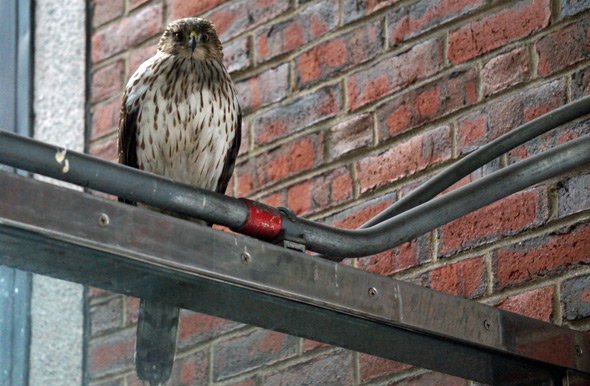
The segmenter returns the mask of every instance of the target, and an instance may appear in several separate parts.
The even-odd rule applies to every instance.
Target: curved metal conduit
[[[396,203],[366,224],[364,229],[347,230],[331,227],[296,217],[287,212],[246,200],[238,199],[176,183],[170,180],[127,167],[25,138],[0,130],[0,163],[143,203],[226,226],[241,232],[265,239],[284,239],[303,244],[310,250],[329,256],[339,256],[330,259],[339,260],[345,257],[357,257],[377,253],[394,247],[461,216],[527,187],[556,176],[590,161],[590,134],[581,138],[517,163],[435,199],[428,200],[479,167],[507,151],[549,130],[571,121],[590,112],[590,97],[586,97],[551,112],[507,133],[454,164],[411,194]]]

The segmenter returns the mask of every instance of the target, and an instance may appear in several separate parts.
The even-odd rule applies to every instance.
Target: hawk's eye
[[[209,41],[209,35],[207,33],[203,33],[201,36],[201,41],[205,43]]]
[[[184,33],[182,31],[178,31],[173,33],[174,37],[179,41],[184,40]]]

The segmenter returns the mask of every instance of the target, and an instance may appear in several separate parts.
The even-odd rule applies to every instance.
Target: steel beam
[[[590,374],[590,340],[586,334],[524,317],[475,302],[435,292],[429,289],[361,271],[357,269],[285,249],[245,236],[221,232],[180,219],[25,178],[0,172],[0,264],[135,296],[166,302],[177,306],[339,346],[482,382],[496,384],[523,384],[560,381],[567,371],[582,377]]]

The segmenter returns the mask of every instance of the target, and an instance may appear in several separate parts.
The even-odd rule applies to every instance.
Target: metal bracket
[[[0,260],[0,264],[153,300],[347,348],[490,384],[527,384],[561,380],[569,372],[590,381],[590,338],[584,333],[538,321],[468,300],[443,294],[411,284],[376,275],[260,241],[250,237],[227,233],[144,209],[114,202],[26,178],[0,173]]]

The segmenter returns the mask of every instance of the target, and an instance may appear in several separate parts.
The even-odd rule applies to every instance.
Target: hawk
[[[170,178],[176,181],[197,187],[224,193],[232,173],[240,144],[241,112],[233,83],[222,62],[223,57],[222,46],[212,22],[199,18],[188,18],[170,22],[159,41],[157,53],[142,64],[128,81],[122,101],[119,129],[118,157],[120,163]],[[164,384],[168,379],[172,368],[176,346],[176,335],[180,309],[165,304],[141,299],[137,331],[136,354],[136,367],[139,378],[150,385]]]

